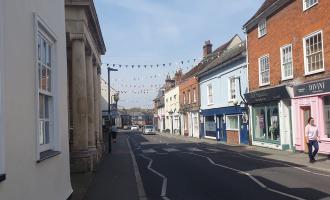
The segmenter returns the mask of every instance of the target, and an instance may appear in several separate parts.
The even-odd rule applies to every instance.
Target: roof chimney
[[[211,53],[212,53],[212,45],[210,41],[211,40],[207,40],[206,42],[205,40],[205,43],[203,47],[203,57],[205,57]]]

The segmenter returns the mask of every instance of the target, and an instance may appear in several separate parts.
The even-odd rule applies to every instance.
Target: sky
[[[246,39],[242,29],[243,24],[253,16],[264,0],[94,0],[103,36],[107,50],[106,54],[102,58],[102,78],[107,81],[107,63],[111,67],[115,64],[114,68],[119,70],[115,72],[111,72],[110,79],[111,86],[120,92],[118,106],[128,108],[134,107],[153,108],[153,100],[157,95],[159,86],[163,85],[167,74],[173,76],[175,72],[181,68],[185,73],[194,66],[202,56],[202,48],[206,40],[210,40],[214,50],[237,34],[243,39]]]

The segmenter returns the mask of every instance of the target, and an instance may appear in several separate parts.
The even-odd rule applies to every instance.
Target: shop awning
[[[223,115],[241,114],[246,111],[244,107],[237,106],[234,106],[230,107],[225,107],[210,109],[203,110],[201,111],[201,115],[206,116]]]

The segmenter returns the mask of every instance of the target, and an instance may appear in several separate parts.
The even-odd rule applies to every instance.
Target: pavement
[[[213,140],[201,139],[166,134],[150,135],[146,136],[135,132],[119,132],[116,144],[113,144],[113,152],[106,156],[96,172],[89,180],[84,200],[177,200],[208,200],[231,199],[325,199],[330,199],[330,165],[328,157],[318,157],[318,161],[312,165],[308,163],[308,156],[303,153],[286,152],[256,147],[238,145],[234,146],[225,145]]]
[[[179,135],[175,135],[166,133],[157,133],[165,137],[173,138],[187,142],[202,143],[229,150],[250,155],[274,160],[281,161],[303,166],[309,168],[323,171],[330,172],[330,159],[329,155],[324,155],[318,154],[316,158],[317,162],[313,163],[309,163],[308,154],[302,152],[282,151],[274,149],[260,147],[256,146],[242,145],[229,145],[215,140],[207,139],[202,138],[202,139],[183,136]]]

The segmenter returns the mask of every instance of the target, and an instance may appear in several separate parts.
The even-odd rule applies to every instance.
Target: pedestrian
[[[113,143],[116,143],[117,133],[117,129],[116,125],[113,125],[111,128],[112,135]]]
[[[305,128],[305,137],[308,148],[309,159],[310,163],[316,162],[315,157],[319,149],[319,144],[318,146],[319,138],[318,127],[315,125],[314,120],[311,116],[308,120],[308,123]],[[313,152],[313,148],[314,146],[314,150]]]

